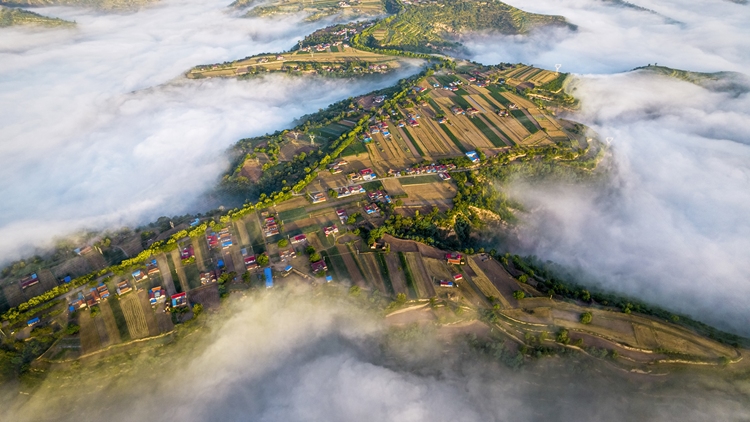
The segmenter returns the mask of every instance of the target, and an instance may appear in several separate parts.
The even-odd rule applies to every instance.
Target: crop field
[[[398,179],[399,183],[403,186],[419,185],[426,184],[439,183],[443,181],[439,176],[435,174],[427,174],[429,175],[409,176],[403,177]]]
[[[309,213],[303,208],[297,208],[288,210],[279,212],[278,216],[281,221],[285,223],[293,222],[299,220],[309,217]]]
[[[194,248],[194,252],[197,265],[200,271],[206,271],[206,264],[210,256],[208,252],[206,243],[205,238],[201,237],[193,241],[192,244]]]
[[[256,213],[251,213],[243,219],[249,238],[249,243],[253,245],[262,244],[264,243],[264,237]]]
[[[130,338],[135,339],[148,337],[149,333],[149,328],[146,320],[146,316],[138,298],[137,294],[132,294],[125,296],[120,300],[120,304],[127,326]]]
[[[120,343],[121,340],[117,324],[112,310],[109,304],[110,300],[106,300],[100,304],[101,313],[98,318],[101,318],[104,325],[106,329],[108,340],[107,344],[104,344],[101,346],[106,347],[108,345]]]
[[[187,265],[183,267],[189,288],[194,289],[200,286],[200,273],[195,263]]]
[[[499,297],[502,295],[482,270],[475,264],[471,258],[467,258],[467,262],[469,266],[464,275],[470,279],[482,294],[484,298],[495,297]]]
[[[366,283],[359,268],[359,266],[355,260],[351,252],[351,248],[346,245],[339,245],[335,246],[347,269],[347,271],[351,278],[350,279],[353,285],[357,285],[362,287],[366,286]]]
[[[429,298],[435,296],[435,289],[433,284],[427,274],[427,271],[422,260],[421,254],[417,252],[404,252],[404,255],[411,274],[415,284],[415,289],[419,298]]]
[[[82,352],[84,355],[100,349],[101,343],[96,325],[88,310],[82,310],[79,315],[78,321],[80,326],[80,336]]]
[[[342,157],[346,157],[353,156],[369,152],[368,151],[364,143],[357,141],[355,141],[346,148],[344,150],[342,153]]]
[[[395,295],[404,293],[408,297],[412,298],[407,285],[406,277],[397,253],[393,252],[383,255],[386,263],[391,285]]]
[[[109,302],[113,315],[120,337],[122,341],[127,341],[131,339],[126,320],[121,307],[121,299],[116,298],[112,298]]]
[[[346,281],[351,281],[351,277],[345,262],[343,258],[340,254],[338,248],[334,248],[325,252],[331,264],[331,266],[336,276],[337,281],[341,282]]]
[[[204,306],[205,309],[218,309],[220,305],[220,297],[217,283],[211,283],[191,291],[188,293],[189,301],[193,303],[198,303]]]
[[[364,277],[366,281],[382,293],[386,294],[390,294],[383,279],[382,275],[380,272],[379,265],[376,259],[375,253],[363,252],[354,256],[363,272]]]
[[[522,110],[510,110],[510,114],[515,118],[528,130],[530,134],[534,134],[539,130],[535,123],[531,121],[530,117],[526,115],[526,113]]]

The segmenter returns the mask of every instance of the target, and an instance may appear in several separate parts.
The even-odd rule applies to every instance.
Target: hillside
[[[437,2],[407,1],[399,7],[400,13],[381,21],[361,36],[361,40],[371,47],[392,48],[414,51],[432,52],[435,48],[453,46],[452,38],[461,33],[473,31],[491,31],[503,34],[524,34],[535,28],[548,25],[564,26],[568,25],[564,17],[528,13],[499,1],[477,2],[458,0],[445,0]]]
[[[385,11],[384,3],[380,0],[349,0],[345,1],[331,0],[271,0],[248,10],[245,17],[264,17],[288,14],[303,14],[307,16],[307,20],[317,20],[328,16],[337,15],[349,18],[384,15]],[[229,6],[238,9],[244,9],[255,4],[255,0],[237,0]]]
[[[649,65],[633,69],[633,71],[648,72],[659,74],[667,77],[681,80],[695,84],[714,91],[743,93],[750,91],[750,79],[744,75],[736,72],[723,72],[705,73],[688,71],[661,66],[655,66]]]
[[[127,9],[154,2],[154,0],[0,0],[0,6],[32,7],[59,6],[76,6],[89,7],[101,9]]]
[[[50,27],[69,26],[74,26],[75,23],[61,19],[48,17],[32,12],[21,9],[4,7],[0,6],[0,27],[6,27],[20,25],[33,25]]]

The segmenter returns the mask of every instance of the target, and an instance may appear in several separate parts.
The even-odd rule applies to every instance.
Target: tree
[[[564,329],[561,329],[558,333],[556,340],[559,343],[565,344],[569,344],[570,343],[570,339],[568,335],[568,330]]]
[[[521,274],[523,275],[519,276],[518,281],[522,283],[527,283],[528,278],[526,274]]]
[[[201,304],[195,304],[193,307],[193,313],[194,317],[197,317],[203,310],[203,305]]]
[[[519,300],[524,299],[525,295],[525,293],[521,290],[516,290],[518,291],[514,291],[513,296],[515,299]]]
[[[355,285],[353,286],[351,286],[349,290],[349,294],[356,297],[360,295],[361,291],[361,289],[359,286]]]
[[[355,224],[356,222],[356,217],[353,213],[352,215],[348,216],[347,220],[347,224]]]
[[[265,266],[269,264],[269,259],[267,255],[268,254],[263,253],[256,258],[256,261],[259,266]]]
[[[583,324],[590,324],[592,321],[592,315],[590,312],[586,312],[580,315],[580,322]]]
[[[80,328],[78,325],[71,323],[69,323],[66,328],[66,331],[65,331],[67,335],[73,335],[77,334],[80,330]]]
[[[400,304],[404,304],[406,302],[407,298],[406,294],[402,293],[399,293],[396,298],[396,302]]]
[[[97,306],[92,306],[90,309],[90,314],[92,318],[95,317],[101,313],[100,308]]]
[[[310,262],[316,262],[321,260],[322,258],[319,252],[312,252],[314,253],[310,254],[309,259]]]
[[[285,238],[282,239],[277,242],[278,247],[283,248],[288,246],[289,244],[289,240]]]
[[[251,276],[250,272],[249,271],[245,271],[242,276],[243,282],[248,283],[250,282]]]
[[[591,299],[591,297],[590,292],[589,292],[586,290],[582,290],[580,296],[583,301],[589,302]]]

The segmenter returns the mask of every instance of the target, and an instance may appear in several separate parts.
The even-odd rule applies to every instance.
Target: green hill
[[[725,71],[721,72],[707,73],[696,72],[670,68],[663,66],[655,66],[649,65],[633,69],[633,71],[637,71],[654,73],[668,77],[681,80],[695,84],[714,91],[731,92],[735,92],[742,93],[750,91],[750,79],[744,75],[736,72],[729,72]]]
[[[361,40],[371,47],[408,50],[413,51],[431,52],[442,47],[456,46],[450,39],[462,33],[474,31],[491,31],[503,34],[524,34],[535,28],[548,25],[569,26],[564,17],[529,13],[496,0],[484,2],[457,0],[443,0],[438,2],[422,3],[405,2],[397,15],[384,19],[362,34]]]
[[[32,12],[21,9],[4,7],[0,6],[0,27],[6,27],[18,25],[34,25],[50,27],[67,26],[74,26],[75,23],[61,19],[48,17]]]
[[[126,9],[154,2],[156,0],[0,0],[0,6],[15,7],[34,7],[57,6],[82,6],[103,9]]]

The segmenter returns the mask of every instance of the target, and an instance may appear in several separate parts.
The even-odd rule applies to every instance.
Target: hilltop
[[[154,2],[156,0],[0,0],[0,6],[33,7],[58,6],[72,6],[89,7],[103,9],[126,9],[140,6]]]
[[[252,7],[256,2],[252,0],[237,0],[229,6],[238,9],[251,8],[245,13],[245,17],[264,17],[291,14],[304,14],[307,21],[313,21],[337,14],[341,18],[352,19],[364,17],[380,16],[386,13],[385,3],[381,0],[344,0],[340,1],[330,0],[274,0]]]
[[[15,8],[11,8],[0,6],[0,27],[7,27],[17,25],[29,25],[51,27],[67,27],[75,25],[75,23],[61,19],[48,17],[26,10]]]
[[[648,65],[633,69],[634,72],[651,72],[671,78],[686,81],[703,87],[710,90],[725,92],[733,92],[742,93],[750,91],[750,78],[738,72],[719,72],[707,73],[688,71],[670,68],[664,66]]]

